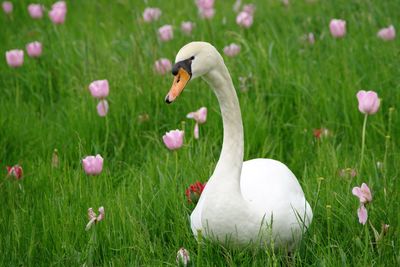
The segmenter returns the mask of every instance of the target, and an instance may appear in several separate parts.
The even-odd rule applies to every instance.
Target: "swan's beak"
[[[191,76],[184,68],[179,68],[178,72],[174,77],[173,83],[170,90],[167,95],[165,99],[166,103],[170,104],[171,103],[181,94],[189,80],[190,80]]]

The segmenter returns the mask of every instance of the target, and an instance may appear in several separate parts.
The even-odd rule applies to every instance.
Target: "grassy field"
[[[294,1],[286,8],[279,0],[254,1],[257,7],[252,27],[243,30],[235,22],[236,14],[232,9],[233,1],[215,1],[216,15],[210,22],[199,18],[194,1],[113,1],[103,0],[67,1],[68,11],[65,25],[53,25],[46,15],[42,20],[32,20],[27,13],[28,0],[15,1],[12,17],[0,13],[0,52],[3,58],[0,63],[0,167],[3,171],[0,186],[0,260],[1,266],[150,266],[175,265],[176,251],[183,246],[189,250],[193,265],[212,266],[400,266],[399,162],[400,38],[386,43],[376,37],[377,30],[391,24],[400,29],[400,2],[370,0]],[[245,159],[263,157],[281,160],[296,174],[314,211],[314,219],[298,250],[290,260],[285,253],[275,253],[267,248],[257,251],[250,249],[230,250],[208,242],[199,246],[190,231],[189,216],[194,206],[187,203],[184,191],[195,180],[206,181],[214,169],[222,144],[222,125],[217,100],[205,82],[199,79],[191,82],[176,103],[167,106],[163,100],[172,82],[172,75],[157,75],[153,70],[154,61],[164,56],[172,61],[182,45],[194,40],[209,41],[222,53],[223,47],[233,42],[241,44],[242,52],[235,58],[224,57],[238,93],[245,130]],[[368,118],[364,166],[355,178],[338,175],[341,169],[359,167],[363,118],[357,107],[356,92],[362,89],[377,91],[381,100],[380,111]],[[22,68],[9,68],[4,57],[5,52],[16,48],[23,49],[27,43],[36,40],[43,42],[43,56],[36,60],[26,57]],[[96,115],[96,102],[87,89],[91,81],[106,78],[110,82],[109,113],[104,119]],[[373,201],[368,206],[369,217],[366,225],[359,224],[357,216],[358,200],[350,190],[365,181],[372,191]],[[186,130],[184,147],[174,153],[165,148],[161,138],[165,132],[177,128]],[[194,121],[185,119],[186,114],[202,106],[209,107],[208,121],[200,129],[200,140],[194,140],[192,132]],[[99,153],[104,157],[104,169],[100,176],[87,176],[82,169],[81,158]],[[105,206],[106,218],[89,231],[85,231],[88,207]],[[328,25],[333,17],[347,20],[347,36],[342,39],[331,38]],[[157,6],[163,11],[160,19],[152,24],[141,21],[145,6]],[[168,42],[159,42],[156,29],[165,24],[174,25],[174,39]],[[24,177],[20,182],[6,176],[6,166],[18,163],[24,168]],[[179,27],[183,20],[197,23],[191,37],[181,34]],[[390,225],[388,233],[377,243],[371,225],[379,231],[383,222]],[[329,128],[330,136],[319,139],[313,137],[313,129]],[[311,46],[300,39],[307,32],[315,33],[316,42]],[[52,167],[51,161],[54,148],[59,150],[60,167]],[[246,91],[240,90],[240,77],[249,77]],[[149,114],[149,121],[139,122],[138,115]],[[50,7],[53,1],[43,0],[45,6]]]

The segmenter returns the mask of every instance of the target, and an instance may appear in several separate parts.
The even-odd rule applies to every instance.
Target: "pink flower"
[[[102,172],[103,164],[103,157],[102,159],[101,155],[98,154],[95,156],[88,156],[83,159],[82,162],[84,170],[87,175],[97,175],[101,173]]]
[[[214,8],[210,8],[208,9],[199,9],[199,13],[201,18],[207,19],[211,19],[215,14],[215,10]]]
[[[364,183],[362,183],[361,187],[354,187],[352,190],[352,194],[358,197],[360,201],[361,204],[366,204],[372,201],[372,195],[368,186]]]
[[[170,71],[171,71],[172,67],[171,61],[165,58],[160,58],[162,59],[157,60],[154,65],[154,70],[159,74],[164,75]]]
[[[178,265],[178,266],[182,266],[186,267],[189,263],[190,259],[189,252],[183,247],[179,249],[177,253],[176,261]]]
[[[89,222],[86,226],[85,230],[88,231],[91,227],[94,224],[98,222],[99,222],[104,219],[105,215],[105,211],[103,206],[98,209],[99,213],[99,216],[97,216],[95,212],[94,213],[93,208],[89,208],[88,211],[88,216]]]
[[[163,137],[163,141],[166,146],[169,150],[176,150],[182,147],[183,143],[184,135],[184,131],[183,131],[176,129],[177,130],[172,130],[166,133]]]
[[[22,50],[15,49],[6,52],[6,59],[7,63],[10,67],[14,67],[14,68],[22,66],[24,62],[24,51]]]
[[[190,35],[191,34],[194,27],[194,23],[193,23],[189,21],[185,21],[181,23],[181,28],[182,32],[183,32],[188,35]]]
[[[210,9],[214,7],[214,2],[216,1],[212,0],[196,0],[196,4],[199,9]]]
[[[18,165],[11,166],[13,167],[8,166],[6,167],[7,169],[8,176],[12,176],[16,178],[18,180],[20,180],[22,178],[23,174],[23,170],[21,166],[17,164]]]
[[[234,43],[233,43],[228,46],[224,47],[223,52],[224,50],[224,54],[230,57],[234,57],[234,56],[238,55],[241,49],[242,48],[238,45]]]
[[[338,38],[344,37],[346,33],[346,21],[339,19],[332,19],[329,25],[330,31],[333,37]]]
[[[109,94],[109,85],[108,80],[104,79],[105,80],[97,80],[90,83],[89,88],[90,92],[92,96],[98,99],[101,99],[107,97]]]
[[[358,208],[357,212],[359,220],[359,223],[365,225],[366,221],[367,221],[368,215],[367,210],[363,204]]]
[[[13,5],[12,3],[8,1],[4,1],[2,4],[3,11],[7,14],[10,14],[13,10]]]
[[[282,4],[285,6],[289,6],[290,3],[289,0],[282,0]]]
[[[28,7],[28,11],[30,15],[33,19],[39,19],[43,17],[43,9],[42,5],[38,4],[30,4]]]
[[[143,13],[143,18],[145,22],[150,22],[158,20],[161,15],[162,12],[161,11],[159,8],[155,8],[149,7],[145,9]]]
[[[202,124],[206,122],[207,116],[207,109],[206,107],[202,107],[196,111],[188,113],[187,116],[187,118],[194,119],[197,123]]]
[[[42,53],[42,44],[39,42],[35,41],[28,44],[26,46],[27,53],[30,57],[35,58],[39,57]]]
[[[52,9],[49,12],[49,16],[51,20],[54,24],[63,24],[65,21],[65,19],[67,11],[67,7],[65,2],[63,1],[59,1],[52,5]]]
[[[194,135],[195,139],[198,139],[199,137],[199,124],[202,124],[206,122],[207,114],[207,108],[205,107],[201,107],[200,109],[194,112],[189,112],[191,113],[187,114],[187,118],[193,119],[196,121],[194,131]]]
[[[166,42],[164,41],[168,41],[172,39],[173,39],[173,30],[171,25],[164,25],[158,29],[158,33],[160,40]]]
[[[196,4],[198,8],[200,16],[203,18],[209,19],[213,17],[215,14],[214,4],[214,0],[196,0]]]
[[[315,43],[315,38],[313,33],[311,32],[312,33],[308,33],[307,38],[308,43],[312,45]]]
[[[105,117],[107,115],[109,108],[108,101],[105,99],[101,99],[103,100],[100,100],[96,107],[98,115],[101,117]]]
[[[52,9],[59,9],[57,8],[61,9],[64,9],[66,12],[67,8],[65,1],[58,1],[52,5]]]
[[[255,11],[255,5],[253,4],[247,4],[243,6],[242,10],[243,12],[247,12],[249,14],[253,16]]]
[[[253,16],[252,14],[245,11],[241,11],[236,18],[236,23],[240,26],[245,28],[249,28],[253,23]]]
[[[396,34],[395,29],[393,25],[390,25],[390,26],[386,28],[382,28],[377,34],[378,37],[386,41],[392,40],[395,39]]]
[[[373,91],[368,91],[360,90],[357,94],[358,104],[358,108],[361,113],[368,114],[374,114],[378,111],[380,104],[380,100],[378,97],[377,93]]]

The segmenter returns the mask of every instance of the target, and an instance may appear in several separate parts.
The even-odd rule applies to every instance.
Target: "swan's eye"
[[[196,59],[195,58],[195,56],[193,56],[189,59],[192,60]]]

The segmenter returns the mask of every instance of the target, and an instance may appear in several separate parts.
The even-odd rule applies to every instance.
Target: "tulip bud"
[[[35,58],[39,57],[42,53],[42,44],[40,42],[34,41],[36,42],[32,42],[26,45],[26,49],[29,56],[33,58]]]
[[[102,172],[103,164],[103,158],[98,154],[95,156],[89,156],[85,157],[82,161],[83,168],[87,175],[97,175],[101,173]]]
[[[12,176],[16,178],[18,180],[22,179],[23,174],[23,170],[21,166],[17,164],[18,165],[11,166],[13,167],[8,166],[6,167],[7,169],[8,176]]]
[[[329,27],[331,34],[333,37],[338,38],[344,37],[346,33],[346,21],[339,19],[332,19],[330,22]]]
[[[59,161],[58,150],[56,149],[54,149],[52,157],[52,167],[57,168],[59,167]]]
[[[190,260],[189,252],[184,248],[183,247],[179,249],[177,253],[176,261],[179,266],[187,266]]]
[[[166,133],[163,137],[163,141],[167,148],[171,150],[176,150],[182,147],[183,143],[184,135],[184,131],[179,130],[177,129],[178,130],[173,130]]]
[[[171,25],[164,25],[158,29],[158,35],[160,40],[165,42],[173,39],[173,29]]]
[[[15,49],[6,52],[6,59],[7,63],[9,66],[14,68],[22,66],[24,62],[24,51],[22,50]]]
[[[363,90],[362,90],[357,93],[358,105],[358,107],[360,112],[366,114],[370,114],[370,115],[374,114],[378,111],[380,104],[380,100],[378,97],[377,93],[373,91],[369,91],[367,92]]]

